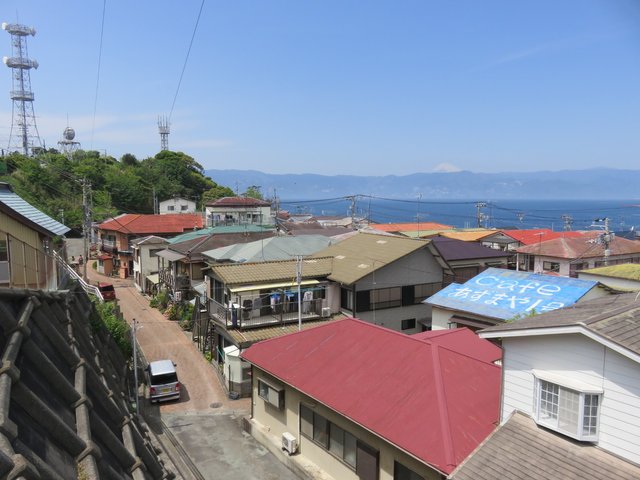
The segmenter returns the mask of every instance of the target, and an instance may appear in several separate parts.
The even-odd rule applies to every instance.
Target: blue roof
[[[59,235],[63,235],[68,232],[70,228],[53,219],[27,202],[15,193],[10,185],[0,181],[0,202],[23,218],[29,221],[50,233],[52,236]]]
[[[424,303],[445,308],[498,319],[507,320],[517,315],[526,315],[534,311],[538,314],[574,304],[589,291],[596,286],[599,282],[494,268],[490,268],[462,284],[452,284],[427,299]]]

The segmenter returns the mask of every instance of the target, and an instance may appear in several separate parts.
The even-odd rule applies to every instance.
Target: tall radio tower
[[[12,57],[3,57],[3,61],[13,72],[13,88],[10,93],[10,97],[13,101],[12,114],[12,124],[10,132],[8,147],[9,151],[19,150],[25,155],[30,155],[34,146],[42,147],[36,124],[33,106],[34,95],[31,90],[30,73],[31,68],[38,69],[38,62],[29,58],[27,50],[27,35],[35,36],[35,28],[17,24],[2,23],[2,29],[8,32],[12,39]]]
[[[167,150],[169,149],[168,144],[168,139],[170,131],[170,124],[168,119],[164,116],[160,116],[158,119],[158,129],[160,134],[161,140],[161,151]]]

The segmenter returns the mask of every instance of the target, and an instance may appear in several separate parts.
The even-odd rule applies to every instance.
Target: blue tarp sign
[[[508,270],[490,268],[463,284],[452,284],[429,298],[424,303],[470,313],[507,320],[517,315],[526,315],[532,312],[542,313],[571,305],[596,286],[597,282]]]

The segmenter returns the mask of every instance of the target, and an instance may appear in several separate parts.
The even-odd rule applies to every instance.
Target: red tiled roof
[[[421,222],[419,223],[399,223],[377,224],[371,224],[370,227],[374,229],[387,232],[416,231],[446,230],[448,230],[455,228],[453,226],[432,222]]]
[[[603,257],[604,255],[604,244],[595,242],[594,236],[584,236],[580,238],[559,238],[521,247],[515,250],[519,253],[530,254],[549,257],[569,259]],[[640,242],[619,237],[614,237],[609,246],[610,256],[634,254],[640,254]]]
[[[450,473],[492,432],[499,417],[501,373],[498,366],[478,359],[483,353],[472,348],[470,354],[465,352],[466,341],[456,342],[458,336],[450,337],[450,343],[445,346],[445,340],[420,339],[354,319],[347,319],[255,344],[241,354],[243,358],[314,399],[382,437],[442,472]]]
[[[538,243],[558,238],[577,238],[587,236],[591,234],[591,232],[577,231],[555,231],[548,229],[531,229],[527,230],[502,230],[502,232],[524,245],[538,244]]]
[[[133,214],[125,214],[102,223],[97,227],[101,230],[115,231],[127,234],[139,235],[158,234],[175,234],[182,233],[188,230],[199,229],[203,227],[203,219],[202,214],[169,214],[155,215]]]
[[[206,203],[206,206],[216,207],[239,206],[268,206],[272,205],[269,202],[249,197],[224,197],[214,201]]]

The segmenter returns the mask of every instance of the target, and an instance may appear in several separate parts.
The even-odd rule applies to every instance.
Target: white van
[[[168,359],[151,362],[147,368],[149,384],[149,397],[151,402],[171,400],[180,398],[180,385],[174,363]]]

